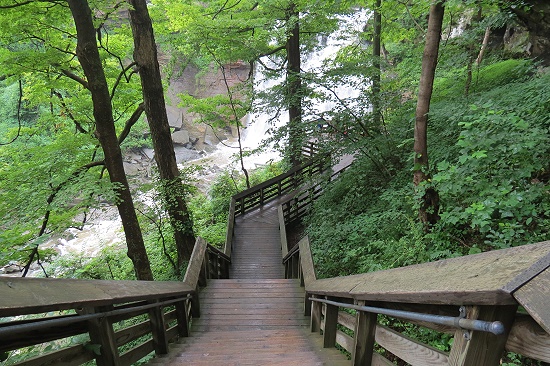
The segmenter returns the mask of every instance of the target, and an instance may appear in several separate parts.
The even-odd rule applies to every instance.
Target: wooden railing
[[[298,193],[290,197],[280,205],[280,211],[279,215],[282,215],[283,220],[279,222],[284,222],[286,226],[290,226],[302,219],[307,214],[312,203],[320,197],[323,191],[323,187],[319,182],[315,182],[312,185],[304,187],[298,191]],[[328,178],[328,183],[335,180],[350,166],[347,166],[330,175]]]
[[[55,351],[41,352],[35,357],[20,362],[16,365],[78,365],[94,360],[99,365],[130,365],[151,353],[164,354],[168,353],[168,343],[179,337],[189,336],[189,322],[191,318],[200,316],[200,306],[197,294],[199,285],[204,286],[209,278],[227,278],[229,258],[199,237],[196,244],[183,282],[116,281],[22,278],[0,277],[0,353],[49,342],[51,348],[58,347],[60,339],[88,334],[89,340],[79,344],[73,344]]]
[[[307,179],[318,175],[326,168],[326,159],[319,158],[311,160],[297,167],[293,168],[287,172],[257,185],[239,193],[233,196],[235,203],[235,216],[242,215],[274,199],[297,189]]]
[[[306,159],[311,159],[318,155],[321,152],[317,143],[313,141],[310,141],[302,146],[301,152],[302,156]]]
[[[272,200],[295,191],[306,181],[321,174],[327,167],[327,163],[328,157],[318,156],[297,167],[293,168],[287,172],[259,184],[235,195],[231,197],[226,236],[225,247],[224,252],[227,256],[231,256],[235,217],[242,215]],[[312,153],[317,151],[313,144],[310,149]]]
[[[548,289],[550,285],[550,242],[540,243],[407,267],[343,277],[316,280],[307,236],[286,254],[284,261],[287,278],[300,278],[307,294],[306,313],[311,315],[311,331],[323,333],[324,347],[340,346],[351,354],[353,365],[392,365],[391,360],[400,359],[411,365],[454,365],[488,366],[499,365],[504,351],[513,352],[542,362],[550,362],[550,318]],[[399,310],[423,314],[455,317],[457,323],[459,318],[499,321],[504,325],[504,334],[500,335],[439,325],[428,321],[402,321],[401,329],[413,327],[425,328],[455,336],[449,352],[443,352],[379,322],[383,318],[385,324],[392,324],[388,317],[382,317],[375,312],[345,310],[347,304]],[[327,304],[315,300],[336,302],[342,305]],[[518,312],[520,304],[526,311]]]

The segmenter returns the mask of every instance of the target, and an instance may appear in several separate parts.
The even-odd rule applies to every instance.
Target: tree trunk
[[[161,181],[160,187],[174,232],[178,258],[178,267],[181,268],[185,261],[189,260],[195,243],[195,238],[191,218],[184,199],[184,192],[175,156],[166,109],[163,89],[152,24],[145,0],[128,0],[131,6],[130,16],[135,48],[134,53],[134,58],[138,65],[146,114],[152,137],[155,152],[154,156],[157,164]]]
[[[491,31],[490,27],[487,27],[485,31],[484,37],[482,43],[482,45],[477,58],[476,59],[476,65],[479,67],[483,59],[487,46],[489,42]]]
[[[381,64],[380,60],[381,52],[381,15],[380,11],[381,5],[381,0],[376,0],[373,17],[374,21],[373,57],[374,74],[372,78],[372,91],[373,97],[372,101],[373,119],[373,124],[375,128],[379,127],[381,124],[381,100],[380,96],[381,88]]]
[[[69,0],[68,3],[75,22],[77,33],[77,56],[86,76],[93,103],[93,113],[96,124],[96,135],[99,140],[105,155],[105,165],[109,173],[110,181],[117,184],[116,189],[119,201],[117,205],[124,229],[128,250],[128,257],[132,260],[138,280],[153,280],[153,277],[134,206],[123,166],[122,154],[119,146],[115,129],[110,96],[109,91],[97,46],[96,31],[93,24],[91,10],[86,0]]]
[[[286,74],[287,86],[287,95],[289,114],[289,137],[287,155],[293,167],[301,164],[301,152],[303,135],[301,126],[302,114],[302,94],[300,70],[301,68],[300,45],[300,35],[299,12],[296,7],[296,4],[292,3],[287,10],[287,22],[290,28],[290,32],[287,39],[286,48],[287,57],[288,61]]]
[[[444,12],[444,0],[434,4],[430,7],[430,11],[425,46],[422,61],[422,67],[419,88],[419,92],[415,117],[416,117],[414,133],[414,175],[413,182],[417,186],[422,182],[428,179],[428,172],[429,166],[428,162],[427,141],[428,116],[438,55]],[[425,193],[421,205],[419,213],[421,221],[426,224],[432,224],[438,221],[439,199],[437,192],[432,188],[428,188]]]

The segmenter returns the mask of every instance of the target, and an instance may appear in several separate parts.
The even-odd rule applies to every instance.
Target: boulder
[[[179,144],[182,145],[186,144],[190,142],[189,138],[189,134],[188,131],[184,130],[180,130],[175,132],[172,134],[172,139],[175,144]]]

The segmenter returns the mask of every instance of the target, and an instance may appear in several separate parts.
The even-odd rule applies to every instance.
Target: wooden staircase
[[[309,318],[302,315],[303,309],[304,293],[297,280],[273,279],[231,279],[229,280],[212,280],[209,285],[201,294],[201,318],[193,321],[191,328],[191,337],[181,339],[167,356],[158,358],[153,364],[170,365],[339,365],[350,365],[350,361],[335,349],[323,349],[322,338],[309,331]]]
[[[385,366],[394,364],[391,360],[412,365],[499,366],[506,351],[550,364],[550,319],[548,291],[550,287],[550,241],[417,265],[343,277],[317,279],[307,236],[291,248],[286,241],[286,233],[320,192],[315,184],[295,192],[307,177],[320,175],[323,163],[310,162],[233,196],[231,202],[225,248],[223,252],[198,237],[183,282],[119,281],[0,277],[0,357],[17,353],[26,347],[36,347],[37,354],[13,365],[57,365],[76,366],[95,361],[100,366],[130,366],[154,353],[160,356],[148,362],[158,365],[366,365]],[[455,334],[450,352],[443,352],[377,321],[378,314],[439,333]],[[347,351],[352,361],[335,349],[335,345]]]
[[[260,207],[236,219],[230,279],[209,280],[207,287],[200,292],[201,317],[192,321],[190,337],[180,339],[168,355],[157,358],[150,364],[173,365],[302,365],[350,365],[350,361],[336,349],[323,348],[322,337],[310,332],[310,319],[304,315],[304,290],[297,279],[284,279],[276,201]]]

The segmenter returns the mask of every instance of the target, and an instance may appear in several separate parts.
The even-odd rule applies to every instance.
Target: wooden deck
[[[350,361],[341,353],[333,348],[323,348],[322,337],[310,332],[309,317],[304,317],[304,290],[299,284],[299,280],[284,279],[277,213],[277,202],[275,201],[238,218],[235,224],[235,233],[230,274],[231,279],[223,280],[210,280],[208,286],[200,293],[201,317],[193,320],[191,327],[191,337],[181,338],[168,355],[154,359],[150,364],[171,365],[289,365],[311,366],[316,365],[350,366]]]

